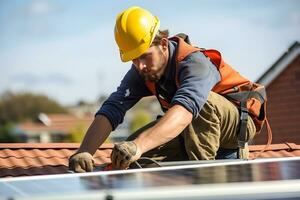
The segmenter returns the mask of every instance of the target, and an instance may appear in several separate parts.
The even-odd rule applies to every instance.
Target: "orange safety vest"
[[[264,86],[254,83],[247,79],[243,77],[229,65],[224,62],[219,51],[215,50],[206,50],[195,47],[187,43],[180,37],[176,36],[168,39],[178,43],[178,47],[176,57],[176,77],[175,77],[177,89],[180,85],[178,77],[178,63],[192,53],[198,51],[202,52],[217,68],[221,76],[221,80],[213,87],[212,91],[220,94],[225,97],[233,103],[240,109],[241,115],[241,120],[243,112],[246,112],[247,114],[246,118],[250,115],[253,120],[256,127],[256,131],[260,132],[266,118],[266,95]],[[146,85],[149,90],[157,97],[163,109],[167,110],[171,107],[170,102],[168,102],[159,95],[156,91],[155,84],[154,82],[146,81]]]

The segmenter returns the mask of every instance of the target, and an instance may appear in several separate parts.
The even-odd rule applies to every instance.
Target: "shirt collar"
[[[170,41],[169,39],[168,43],[169,53],[169,57],[165,72],[164,73],[161,78],[161,81],[163,81],[170,76],[172,69],[175,63],[175,59],[177,43],[174,41]]]

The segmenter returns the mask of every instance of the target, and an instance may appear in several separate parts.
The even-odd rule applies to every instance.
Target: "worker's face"
[[[157,46],[151,46],[148,50],[148,51],[143,54],[139,57],[133,60],[132,61],[136,68],[143,77],[148,81],[156,82],[160,79],[163,74],[168,61],[168,40],[166,39],[162,39],[161,44]]]

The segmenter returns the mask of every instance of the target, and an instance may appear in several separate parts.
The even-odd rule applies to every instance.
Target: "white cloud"
[[[44,0],[34,0],[29,5],[26,10],[28,15],[37,16],[46,15],[51,13],[55,11],[56,11],[57,7],[54,5],[52,1]]]

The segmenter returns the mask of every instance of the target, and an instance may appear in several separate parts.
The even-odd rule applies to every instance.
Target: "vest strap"
[[[246,101],[244,101],[240,103],[240,121],[239,125],[238,140],[238,147],[241,148],[245,148],[246,144],[247,146],[248,140],[247,131],[247,127],[249,112],[248,110]]]
[[[265,103],[266,95],[264,90],[264,93],[262,93],[258,91],[243,91],[241,92],[233,93],[229,93],[225,95],[223,95],[231,100],[239,101],[241,102],[246,100],[250,98],[254,98],[260,101],[261,104]]]

